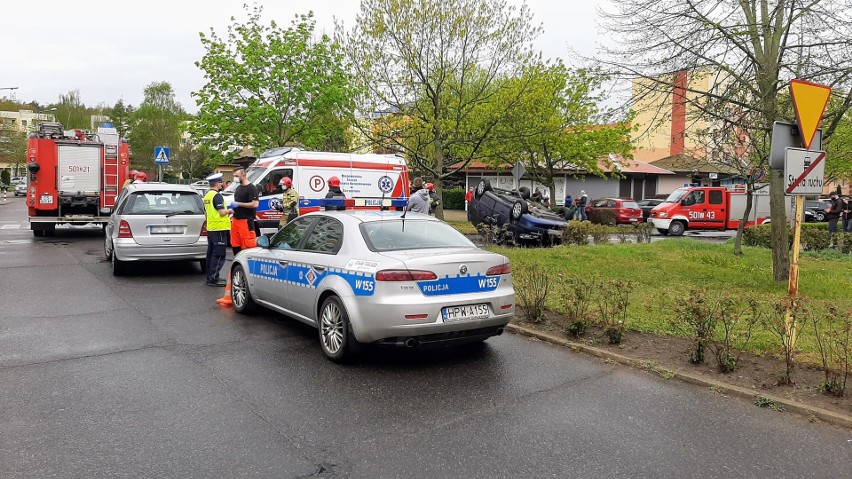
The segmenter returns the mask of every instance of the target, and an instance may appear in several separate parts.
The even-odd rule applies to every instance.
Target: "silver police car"
[[[343,361],[362,344],[423,348],[480,341],[501,333],[514,314],[514,294],[510,263],[506,257],[480,249],[449,225],[428,215],[384,211],[351,210],[309,213],[294,220],[270,238],[258,237],[258,247],[242,251],[236,255],[230,273],[233,305],[240,314],[260,305],[317,327],[322,351],[332,361]]]

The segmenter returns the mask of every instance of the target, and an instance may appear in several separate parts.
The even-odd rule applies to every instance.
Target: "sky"
[[[204,54],[198,32],[209,32],[211,28],[224,35],[232,16],[245,20],[244,3],[252,4],[251,0],[176,0],[118,1],[90,0],[80,3],[50,0],[40,0],[36,6],[21,0],[3,3],[0,19],[0,98],[13,96],[20,101],[35,101],[45,104],[58,101],[59,94],[78,89],[87,107],[103,103],[111,106],[120,98],[136,107],[141,101],[144,87],[152,82],[167,81],[172,84],[179,102],[191,113],[198,111],[191,93],[204,85],[203,75],[194,64]],[[533,44],[548,58],[563,58],[570,64],[569,48],[584,55],[593,55],[603,36],[598,33],[596,7],[603,1],[527,0],[535,22],[543,24],[544,32]],[[361,5],[358,0],[313,0],[309,2],[279,1],[256,2],[264,7],[264,20],[275,20],[285,27],[295,15],[313,10],[319,33],[333,34],[335,19],[350,28]],[[506,0],[511,4],[520,4],[522,0]],[[3,87],[19,87],[4,91]]]

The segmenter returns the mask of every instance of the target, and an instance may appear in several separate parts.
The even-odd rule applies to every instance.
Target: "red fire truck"
[[[737,229],[745,211],[747,197],[744,187],[684,187],[676,189],[666,200],[651,211],[648,221],[664,235],[680,236],[688,229],[721,230],[730,230]],[[753,196],[753,203],[746,226],[769,223],[770,212],[768,186],[756,191]],[[791,206],[788,200],[786,214],[788,218],[792,217]]]
[[[78,130],[63,130],[60,123],[46,122],[41,124],[37,133],[33,133],[29,138],[26,163],[28,179],[26,197],[30,226],[35,236],[52,235],[57,224],[103,224],[107,222],[114,206],[114,202],[128,174],[129,152],[127,143],[119,137],[117,130],[106,123],[94,134]]]

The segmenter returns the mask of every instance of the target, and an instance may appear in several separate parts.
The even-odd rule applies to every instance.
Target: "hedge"
[[[831,239],[829,235],[826,223],[819,223],[817,224],[802,224],[801,241],[803,250],[808,251],[814,251],[828,249],[831,244]],[[765,225],[753,226],[745,228],[743,239],[743,244],[747,246],[753,246],[771,248],[771,241],[770,237],[771,225],[767,224]],[[852,251],[852,233],[845,233],[837,232],[835,239],[835,243],[839,250],[846,254]],[[788,241],[790,246],[792,246],[792,230],[788,227]]]
[[[465,198],[466,191],[462,188],[443,189],[443,200],[442,200],[444,209],[455,210],[465,210]]]
[[[596,224],[609,225],[611,226],[616,224],[616,215],[614,211],[610,209],[598,208],[591,208],[588,214],[588,218],[591,223]]]

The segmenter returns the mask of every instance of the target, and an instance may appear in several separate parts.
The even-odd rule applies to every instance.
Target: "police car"
[[[390,211],[349,210],[315,212],[296,218],[270,238],[258,237],[258,247],[237,253],[230,274],[233,304],[238,313],[246,313],[259,305],[317,327],[322,351],[332,361],[343,361],[364,344],[417,348],[476,342],[501,334],[514,313],[514,294],[510,263],[506,257],[480,249],[449,225],[428,215]]]

